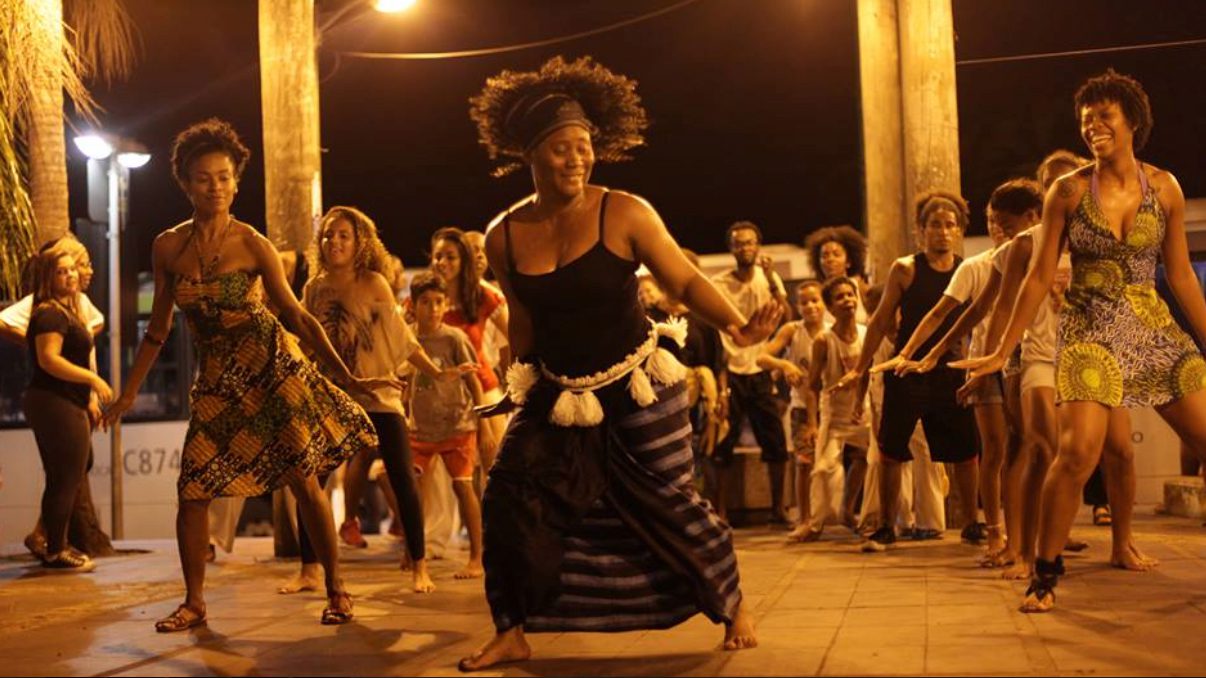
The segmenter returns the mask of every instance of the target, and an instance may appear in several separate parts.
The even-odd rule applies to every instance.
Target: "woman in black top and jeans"
[[[80,281],[74,257],[62,247],[55,246],[37,256],[34,306],[26,338],[34,370],[23,403],[26,420],[33,430],[47,479],[41,506],[47,541],[47,555],[43,566],[56,570],[84,572],[94,569],[90,558],[67,547],[66,540],[68,521],[81,482],[85,482],[90,443],[91,427],[87,409],[91,391],[95,390],[101,403],[106,405],[112,398],[112,390],[89,366],[93,340],[79,309]]]

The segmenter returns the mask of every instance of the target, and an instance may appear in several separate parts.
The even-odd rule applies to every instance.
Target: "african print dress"
[[[1177,325],[1154,285],[1155,271],[1166,228],[1165,215],[1141,168],[1140,175],[1143,197],[1134,224],[1122,240],[1113,234],[1097,200],[1096,173],[1068,225],[1067,234],[1072,260],[1072,280],[1066,294],[1067,302],[1060,315],[1057,359],[1057,388],[1060,401],[1095,401],[1111,407],[1159,406],[1206,387],[1206,364],[1191,338]]]
[[[175,300],[186,316],[198,353],[198,373],[190,395],[191,416],[183,450],[178,488],[180,500],[208,499],[217,496],[254,496],[276,489],[296,474],[303,477],[329,471],[363,448],[377,446],[376,434],[363,409],[319,372],[316,366],[305,357],[296,341],[261,302],[255,274],[235,270],[198,281],[178,278]]]

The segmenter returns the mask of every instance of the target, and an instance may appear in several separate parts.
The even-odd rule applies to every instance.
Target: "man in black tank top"
[[[894,528],[901,484],[900,463],[912,460],[908,441],[920,419],[933,461],[953,464],[961,498],[965,503],[962,514],[969,524],[975,523],[978,473],[978,441],[973,413],[956,402],[956,392],[965,380],[962,372],[945,366],[946,360],[929,373],[898,377],[890,372],[884,373],[884,399],[882,419],[877,436],[884,462],[879,491],[881,511],[880,527],[863,547],[868,551],[880,551],[896,541]],[[896,260],[890,270],[882,300],[870,321],[859,364],[838,383],[860,380],[863,385],[877,349],[901,311],[896,343],[897,350],[906,345],[921,320],[940,299],[961,259],[954,252],[967,224],[967,205],[958,195],[937,191],[923,195],[918,201],[916,219],[923,251]],[[950,317],[919,350],[923,356],[944,333],[953,321]]]

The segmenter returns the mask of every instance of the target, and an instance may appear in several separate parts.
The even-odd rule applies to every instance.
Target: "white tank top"
[[[826,364],[823,368],[822,383],[825,388],[834,383],[857,365],[866,334],[866,325],[856,324],[856,339],[848,344],[840,338],[832,328],[827,329],[824,334],[826,345]],[[831,392],[822,390],[820,409],[821,426],[827,429],[846,428],[851,425],[858,392],[858,384],[851,384],[845,388]]]
[[[792,363],[801,369],[805,375],[809,373],[813,343],[815,336],[809,333],[804,321],[794,321],[796,327],[791,336],[791,340],[786,352],[785,359]],[[804,408],[808,405],[805,396],[808,385],[805,383],[797,387],[792,388],[790,407],[795,408]]]
[[[1038,362],[1054,363],[1056,354],[1059,311],[1059,306],[1062,302],[1062,294],[1053,289],[1040,305],[1032,325],[1026,330],[1022,342],[1022,359],[1023,363]],[[1041,224],[1024,231],[1021,235],[1029,235],[1032,239],[1032,253],[1027,266],[1027,275],[1036,265],[1039,244],[1043,236],[1043,228]],[[1069,252],[1063,252],[1058,260],[1056,278],[1064,280],[1064,287],[1071,272],[1071,262]]]

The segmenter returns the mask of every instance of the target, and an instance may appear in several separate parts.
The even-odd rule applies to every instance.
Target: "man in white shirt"
[[[771,525],[788,526],[788,521],[782,502],[787,453],[781,406],[770,374],[756,365],[765,341],[744,348],[736,346],[721,332],[727,362],[718,379],[722,408],[727,404],[729,433],[716,444],[709,475],[716,509],[723,518],[726,514],[725,474],[733,459],[733,449],[741,434],[743,419],[748,417],[752,431],[761,449],[761,459],[767,463],[771,492]],[[712,281],[746,318],[772,300],[783,307],[786,317],[789,313],[783,281],[773,269],[769,257],[759,257],[762,236],[757,226],[750,221],[739,221],[730,226],[727,233],[728,245],[737,266],[714,276]]]

